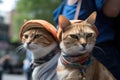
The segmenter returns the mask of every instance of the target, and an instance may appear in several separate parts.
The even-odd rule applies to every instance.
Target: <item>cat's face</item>
[[[78,55],[87,53],[92,51],[92,50],[94,46],[96,41],[96,37],[97,35],[93,28],[95,26],[93,25],[94,23],[93,19],[89,19],[92,17],[91,16],[87,19],[86,20],[81,22],[81,21],[76,22],[72,23],[63,16],[59,18],[62,18],[58,21],[60,21],[60,26],[62,30],[62,34],[61,39],[60,47],[62,50],[64,52],[69,55]],[[88,22],[88,19],[89,21],[92,20],[91,22]],[[93,18],[93,15],[92,16]]]
[[[23,45],[26,49],[28,49],[33,52],[40,52],[38,53],[43,52],[52,45],[54,45],[52,44],[56,42],[49,32],[42,28],[34,28],[29,30],[28,30],[23,33],[22,41]]]

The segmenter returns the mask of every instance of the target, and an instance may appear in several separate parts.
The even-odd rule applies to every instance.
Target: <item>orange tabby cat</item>
[[[52,25],[46,21],[42,20],[30,20],[26,22],[25,22],[22,27],[21,30],[20,34],[20,38],[22,42],[24,47],[28,50],[29,50],[33,53],[32,56],[32,63],[34,68],[33,70],[32,77],[33,79],[31,80],[57,80],[56,73],[57,59],[58,61],[59,54],[57,54],[58,52],[58,45],[57,34],[56,30],[53,25]]]
[[[70,21],[63,16],[61,14],[59,17],[59,23],[60,27],[59,31],[58,36],[61,42],[60,41],[61,55],[59,58],[58,62],[57,71],[58,79],[61,80],[116,80],[111,73],[107,70],[105,66],[104,66],[92,56],[92,51],[94,47],[96,40],[96,38],[98,34],[98,32],[94,24],[95,22],[96,16],[96,12],[93,12],[87,19],[83,21],[81,20],[72,20]]]

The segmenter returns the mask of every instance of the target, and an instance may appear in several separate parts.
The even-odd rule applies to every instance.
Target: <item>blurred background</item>
[[[16,52],[16,48],[21,45],[21,43],[19,39],[19,33],[21,25],[24,23],[24,19],[28,20],[33,19],[44,19],[48,21],[54,25],[55,25],[54,20],[53,22],[53,17],[52,13],[55,8],[60,4],[61,0],[0,0],[0,80],[20,80],[28,80],[25,77],[22,67],[23,67],[23,61],[25,57],[25,54],[23,53],[18,53]]]

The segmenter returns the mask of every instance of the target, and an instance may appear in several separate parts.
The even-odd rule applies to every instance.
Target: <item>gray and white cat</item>
[[[56,74],[56,70],[57,62],[59,55],[58,43],[56,39],[56,29],[51,26],[51,24],[45,21],[35,20],[31,20],[26,22],[25,23],[21,29],[20,35],[22,43],[23,43],[24,48],[28,49],[29,50],[33,53],[32,56],[32,61],[34,69],[33,68],[32,76],[33,80],[57,80]],[[46,29],[46,27],[48,28],[49,26],[49,29]],[[53,32],[50,32],[51,31]]]

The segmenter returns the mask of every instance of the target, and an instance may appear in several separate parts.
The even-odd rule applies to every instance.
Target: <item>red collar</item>
[[[87,53],[87,54],[81,56],[77,56],[73,57],[73,56],[62,55],[61,54],[60,59],[62,63],[62,64],[66,65],[77,66],[77,67],[88,66],[91,62],[91,53]]]

